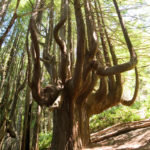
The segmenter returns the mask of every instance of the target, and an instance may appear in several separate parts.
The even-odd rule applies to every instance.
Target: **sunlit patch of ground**
[[[123,134],[113,137],[107,139],[95,144],[95,145],[93,144],[90,148],[86,148],[83,150],[150,150],[150,127],[146,127],[146,128],[139,129],[128,132],[124,134]]]

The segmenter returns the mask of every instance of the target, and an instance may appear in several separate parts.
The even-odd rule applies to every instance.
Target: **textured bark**
[[[39,148],[38,144],[40,143],[38,143],[39,137],[39,131],[40,125],[41,111],[41,107],[39,106],[37,106],[36,111],[36,116],[35,120],[36,118],[34,127],[33,131],[33,135],[32,146],[32,150],[38,150]]]
[[[61,109],[55,110],[54,109],[53,115],[54,113],[53,118],[53,136],[51,150],[63,150],[67,149],[66,150],[70,148],[70,150],[73,148],[72,130],[72,120],[71,111],[69,106],[69,102],[68,104],[66,98],[64,102],[62,105]],[[61,127],[60,125],[61,123]]]
[[[75,104],[68,98],[69,95],[67,94],[68,92],[62,96],[63,100],[64,98],[62,106],[60,109],[54,110],[53,121],[53,136],[51,150],[79,150],[83,147],[88,145],[90,140],[89,133],[89,117],[87,114],[86,109]]]
[[[80,1],[78,0],[74,0],[74,6],[76,19],[77,27],[77,58],[75,66],[74,75],[73,74],[74,92],[75,92],[74,95],[76,95],[77,90],[81,87],[83,76],[83,70],[85,54],[86,43],[85,36],[85,26],[82,13],[80,5]]]
[[[30,90],[28,86],[26,93],[25,104],[24,122],[23,127],[22,142],[21,146],[21,150],[29,150],[30,148],[30,125],[31,111],[31,105],[32,107],[30,96]]]

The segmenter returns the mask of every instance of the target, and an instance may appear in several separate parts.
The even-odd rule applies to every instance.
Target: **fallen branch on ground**
[[[145,119],[147,120],[140,121],[136,121],[127,123],[123,123],[115,125],[111,127],[109,127],[101,131],[91,134],[91,142],[94,143],[104,140],[107,138],[108,138],[121,134],[128,132],[132,130],[135,130],[140,128],[144,128],[150,126],[150,119]]]

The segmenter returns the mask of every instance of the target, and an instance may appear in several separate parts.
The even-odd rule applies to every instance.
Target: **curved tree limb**
[[[36,98],[34,99],[38,101],[38,103],[42,103],[40,102],[44,100],[42,98],[41,95],[40,78],[40,74],[41,72],[40,63],[40,51],[39,47],[38,42],[35,31],[34,32],[33,18],[31,18],[30,22],[30,26],[31,38],[33,43],[36,56],[35,55],[34,65],[33,76],[31,86],[33,97]]]
[[[66,44],[65,43],[61,38],[58,33],[59,33],[59,31],[61,28],[65,23],[67,19],[67,13],[68,5],[65,5],[64,8],[62,17],[58,24],[54,27],[54,36],[55,40],[59,46],[62,53],[63,54],[65,55],[66,53]]]
[[[40,83],[40,76],[41,72],[40,63],[40,49],[39,47],[37,38],[36,33],[34,29],[34,25],[35,25],[33,18],[31,18],[30,23],[30,27],[31,37],[33,44],[34,51],[35,53],[33,74],[31,87],[32,91],[32,95],[33,97],[39,105],[43,106],[44,105],[49,106],[53,104],[59,95],[61,90],[62,90],[62,88],[55,86],[51,85],[46,87],[43,89],[41,88]]]
[[[137,63],[137,56],[133,48],[132,44],[128,35],[128,33],[123,23],[123,22],[118,6],[116,0],[113,0],[116,10],[116,11],[118,15],[119,20],[122,30],[127,46],[130,53],[130,61],[126,63],[118,65],[112,66],[114,67],[110,67],[103,69],[104,68],[99,65],[98,66],[98,62],[96,65],[92,65],[95,66],[94,69],[97,70],[97,74],[101,76],[105,76],[121,73],[132,69],[135,68],[135,67]]]
[[[66,45],[65,41],[61,39],[61,38],[58,33],[59,31],[65,23],[67,19],[68,8],[68,4],[66,4],[68,3],[64,4],[64,7],[62,13],[63,13],[61,17],[61,19],[57,25],[55,26],[54,31],[54,37],[57,44],[58,44],[61,51],[61,63],[60,72],[62,83],[65,84],[67,78],[68,66],[69,65],[68,61],[68,57]]]
[[[105,110],[120,103],[122,103],[124,105],[129,106],[133,104],[137,96],[139,86],[138,75],[137,68],[135,67],[136,78],[136,82],[135,91],[132,99],[131,100],[127,100],[121,99],[122,91],[121,93],[119,88],[122,88],[118,85],[116,89],[113,93],[108,92],[110,93],[105,93],[104,97],[103,95],[100,95],[100,93],[104,94],[107,90],[103,87],[103,86],[107,84],[107,83],[102,86],[102,88],[104,88],[104,92],[100,91],[97,91],[94,95],[93,93],[91,99],[90,96],[88,101],[90,105],[91,106],[92,106],[89,113],[91,114],[89,115],[96,114],[97,114],[104,111]],[[119,93],[118,91],[119,89]]]
[[[130,60],[131,61],[123,64],[115,65],[111,67],[108,67],[104,68],[97,62],[93,62],[93,69],[94,69],[96,70],[98,75],[101,76],[107,76],[121,73],[132,69],[135,68],[135,67],[137,63],[137,58],[134,58]]]
[[[133,48],[132,49],[132,44],[129,38],[127,31],[125,33],[124,31],[124,27],[123,22],[121,26],[123,26],[122,28],[125,40],[128,41],[125,43],[129,44],[128,49],[130,53],[130,61],[126,63],[120,64],[118,64],[117,59],[115,53],[113,49],[113,45],[112,45],[106,29],[105,26],[103,18],[103,16],[101,16],[101,20],[104,27],[104,31],[108,44],[110,51],[111,56],[112,54],[112,58],[114,66],[112,66],[104,67],[104,63],[102,62],[97,58],[97,61],[93,61],[91,65],[92,66],[95,71],[96,69],[97,74],[102,77],[105,76],[115,75],[116,77],[115,86],[114,90],[108,89],[106,87],[107,83],[106,81],[105,83],[103,79],[103,84],[96,92],[97,93],[92,93],[90,97],[89,95],[89,100],[87,101],[90,106],[94,106],[89,110],[90,115],[99,113],[107,109],[120,103],[129,106],[134,103],[135,100],[137,96],[139,83],[138,79],[138,75],[136,66],[137,62],[137,57],[135,52]],[[125,100],[121,99],[122,93],[122,88],[121,77],[120,73],[133,69],[135,67],[136,81],[135,91],[132,99],[128,101],[129,100]],[[103,97],[101,94],[102,93],[105,93]],[[103,92],[102,92],[102,88],[103,88]]]

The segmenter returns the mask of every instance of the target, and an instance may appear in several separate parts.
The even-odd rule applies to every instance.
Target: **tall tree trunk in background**
[[[7,132],[8,127],[9,129],[7,122],[8,122],[10,121],[6,118],[8,118],[8,114],[9,106],[10,105],[9,102],[10,91],[11,79],[14,67],[14,55],[18,52],[16,52],[15,48],[17,48],[18,42],[18,37],[16,37],[14,41],[13,46],[12,46],[9,58],[7,62],[6,69],[5,73],[4,80],[1,86],[3,87],[3,95],[1,99],[0,108],[0,134],[1,132],[0,137],[0,145],[2,145],[2,141]],[[0,94],[1,96],[1,92]]]
[[[0,12],[0,28],[3,22],[7,11],[10,3],[12,1],[10,0],[2,0],[0,3],[0,9],[1,7]]]
[[[41,117],[41,106],[38,105],[36,108],[36,112],[35,116],[36,114],[35,123],[33,129],[33,135],[32,146],[32,150],[38,150],[39,148],[38,146],[39,134],[40,122],[41,120],[40,121]]]
[[[30,150],[30,125],[31,121],[30,123],[31,113],[31,108],[32,106],[30,96],[30,90],[28,86],[26,92],[25,104],[25,108],[24,119],[23,130],[22,139],[21,150]]]
[[[22,109],[20,109],[19,112],[17,126],[18,139],[17,146],[17,150],[20,150],[21,148],[21,142],[22,136],[21,138],[22,133],[21,135],[22,127],[22,119],[23,121],[22,117],[23,117]]]
[[[17,18],[17,10],[19,6],[20,0],[17,0],[16,9],[15,7],[14,13],[7,28],[6,29],[6,30],[0,38],[0,50],[1,48],[1,47],[7,35],[12,27],[14,23]]]
[[[21,81],[23,74],[22,75],[24,60],[24,53],[23,51],[20,62],[20,67],[18,72],[18,76],[16,84],[16,91],[14,92],[14,96],[11,109],[10,111],[9,120],[13,120],[14,118],[15,111],[17,106],[17,100],[18,102],[20,92],[25,88],[26,79],[26,75],[25,78],[22,84],[21,85]]]

